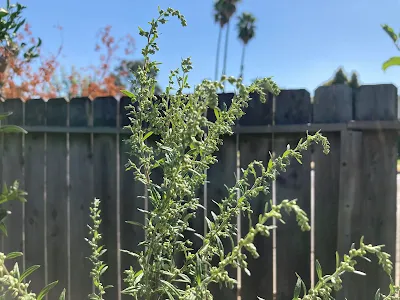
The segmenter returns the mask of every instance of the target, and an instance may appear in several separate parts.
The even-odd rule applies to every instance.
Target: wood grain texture
[[[90,277],[91,263],[87,258],[91,253],[90,247],[84,239],[90,236],[87,225],[92,223],[90,216],[90,206],[94,199],[93,162],[93,153],[92,134],[87,134],[71,133],[69,137],[70,149],[70,183],[69,187],[70,203],[70,238],[71,242],[70,255],[70,266],[72,271],[70,285],[70,300],[77,299],[85,299],[88,294],[92,292],[92,282]],[[91,126],[90,120],[91,108],[91,102],[89,98],[75,98],[70,101],[70,106],[69,123],[70,127],[83,126]]]
[[[355,94],[355,120],[371,121],[382,120],[398,120],[397,113],[398,103],[397,90],[396,86],[389,84],[381,84],[379,85],[364,85],[359,88]]]
[[[68,236],[68,204],[67,169],[67,134],[63,133],[48,133],[47,138],[46,179],[47,177],[46,192],[46,218],[47,222],[46,231],[47,262],[48,282],[53,282],[58,280],[58,284],[50,291],[48,295],[49,299],[57,299],[64,288],[68,289],[68,246],[67,242]],[[67,126],[67,102],[62,98],[58,99],[51,99],[46,103],[47,107],[46,120],[48,126]]]
[[[322,151],[321,146],[315,147],[314,157],[315,167],[315,182],[314,186],[315,190],[315,226],[314,224],[315,257],[321,264],[324,273],[329,274],[335,270],[335,254],[337,247],[339,197],[340,151],[341,147],[340,134],[334,133],[323,133],[330,143],[330,153],[326,156]]]
[[[255,259],[246,251],[248,266],[251,276],[248,276],[243,269],[241,273],[242,282],[241,295],[241,299],[257,299],[257,296],[270,300],[273,296],[273,267],[272,244],[272,230],[271,235],[267,237],[259,235],[255,238],[254,243],[260,256],[259,258]],[[243,135],[239,136],[240,163],[240,167],[246,169],[249,164],[255,160],[263,161],[266,168],[270,157],[270,153],[272,153],[272,140],[270,135]],[[270,194],[266,195],[261,193],[255,198],[250,201],[253,212],[251,216],[251,222],[253,226],[258,222],[258,216],[264,213],[266,203],[272,201],[272,187],[270,187]],[[243,237],[249,232],[249,217],[243,216],[241,220],[241,232]],[[272,225],[272,219],[265,224]],[[251,180],[250,184],[254,184]]]
[[[276,223],[278,227],[276,230],[276,254],[277,276],[277,299],[281,300],[292,299],[294,287],[297,280],[296,272],[299,274],[307,286],[310,286],[310,266],[311,244],[311,235],[309,231],[304,232],[300,229],[293,212],[289,216],[284,212],[282,213],[285,224]],[[297,204],[305,211],[309,218],[311,213],[311,154],[309,150],[302,153],[301,165],[294,158],[286,169],[286,171],[277,176],[276,183],[276,203],[278,204],[284,199],[290,200],[297,199]],[[295,134],[296,135],[276,135],[274,141],[274,151],[277,156],[283,154],[289,144],[292,149],[295,148],[299,141],[303,136]]]
[[[330,143],[330,153],[325,155],[320,146],[315,147],[314,157],[315,167],[315,225],[314,229],[315,257],[320,263],[325,274],[331,274],[335,269],[335,253],[338,247],[338,220],[339,200],[341,145],[341,138],[339,132],[325,132],[320,132],[327,138]],[[353,92],[351,88],[345,85],[328,86],[319,87],[315,92],[313,108],[313,121],[316,123],[338,123],[347,122],[351,120],[353,116]]]
[[[236,164],[236,141],[235,136],[224,136],[224,142],[219,151],[215,154],[217,158],[218,162],[208,170],[208,178],[207,211],[207,215],[210,220],[213,220],[211,212],[219,213],[219,208],[213,201],[219,201],[229,195],[224,185],[231,187],[235,184]],[[216,284],[210,285],[210,289],[215,299],[236,299],[236,289],[229,289],[223,285],[220,287]],[[222,240],[225,249],[225,253],[231,251],[231,240]],[[229,276],[236,279],[236,269],[228,268]],[[218,263],[218,259],[214,259],[214,263]],[[236,218],[231,220],[236,223]]]
[[[46,271],[45,256],[45,233],[46,235],[45,224],[46,213],[45,206],[45,141],[45,133],[30,133],[25,136],[25,153],[26,157],[25,174],[25,187],[28,194],[25,206],[25,242],[26,248],[25,259],[27,268],[33,265],[40,265],[40,268],[33,273],[30,277],[31,282],[30,286],[33,292],[38,293],[47,284],[45,276]],[[25,109],[25,125],[45,125],[46,117],[45,102],[40,99],[36,99],[27,101]]]
[[[145,201],[143,197],[145,189],[142,183],[135,180],[132,170],[126,170],[126,165],[129,159],[134,160],[134,158],[130,156],[130,145],[123,141],[124,140],[129,138],[129,136],[122,136],[120,144],[120,198],[121,212],[120,225],[121,231],[120,235],[121,245],[121,249],[130,251],[136,253],[145,249],[143,246],[138,246],[139,243],[143,241],[145,237],[143,228],[130,224],[126,223],[126,221],[133,221],[141,224],[145,224],[144,214],[137,209],[145,209]],[[135,271],[138,271],[139,264],[138,264],[137,259],[125,253],[121,253],[121,272],[128,270],[132,266]],[[122,295],[121,299],[131,299],[131,297],[126,295]],[[127,288],[127,283],[122,283],[122,290]],[[126,278],[126,274],[122,274],[122,279]]]
[[[117,212],[117,165],[119,161],[117,157],[117,135],[107,134],[94,134],[93,138],[94,148],[93,146],[94,158],[94,196],[100,199],[101,203],[102,217],[101,232],[103,236],[102,242],[107,250],[103,257],[104,261],[109,267],[104,274],[104,285],[113,285],[113,289],[109,289],[105,297],[106,300],[115,300],[120,299],[119,283],[121,276],[119,272],[118,263],[117,223],[119,219]],[[96,98],[93,102],[93,126],[98,126],[117,127],[117,102],[113,97],[107,98]]]
[[[23,175],[24,169],[24,151],[23,146],[25,135],[17,133],[12,133],[8,134],[3,134],[2,173],[2,180],[1,185],[6,184],[8,188],[16,181],[18,181],[20,189],[24,191],[24,179]],[[23,233],[23,214],[24,204],[17,200],[13,200],[4,204],[4,208],[11,211],[11,215],[7,217],[5,224],[7,229],[10,233],[7,237],[3,236],[3,251],[6,253],[17,251],[23,252],[24,248]],[[19,99],[11,99],[1,103],[2,111],[7,112],[13,112],[13,114],[4,120],[2,123],[23,126],[23,102]],[[6,263],[7,267],[12,267],[17,261],[21,270],[24,265],[24,257],[20,257]]]
[[[365,243],[376,245],[385,245],[384,251],[390,254],[393,262],[395,257],[396,225],[396,183],[397,134],[388,132],[375,133],[363,132],[362,150],[362,168],[359,170],[361,174],[361,196],[355,199],[351,225],[352,240],[357,245],[362,235],[365,237]],[[351,288],[348,295],[355,299],[365,299],[373,297],[377,289],[380,288],[382,293],[388,294],[389,279],[378,264],[376,259],[373,259],[371,263],[360,261],[357,265],[357,269],[367,273],[367,276],[359,277],[352,277]]]
[[[359,207],[357,207],[362,201],[362,196],[361,171],[363,168],[363,160],[361,155],[362,151],[362,132],[350,131],[342,131],[341,135],[340,170],[340,181],[339,196],[338,219],[337,250],[341,257],[348,252],[353,242],[359,242],[360,236],[354,235],[353,218],[358,215]],[[352,291],[356,284],[352,281],[358,277],[351,274],[343,274],[343,289],[336,293],[337,298],[344,299],[354,298]],[[353,172],[357,170],[360,172]]]

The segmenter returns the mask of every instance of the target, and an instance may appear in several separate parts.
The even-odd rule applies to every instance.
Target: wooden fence
[[[396,176],[397,134],[400,124],[397,120],[397,88],[392,85],[366,85],[354,91],[346,86],[319,87],[315,92],[313,104],[307,90],[283,90],[279,96],[263,104],[256,100],[251,101],[246,114],[235,127],[235,135],[224,137],[224,143],[217,155],[219,162],[208,171],[209,185],[201,193],[209,215],[216,207],[212,200],[222,198],[225,193],[224,185],[234,185],[238,160],[242,168],[255,159],[268,162],[270,152],[282,153],[288,144],[295,144],[309,132],[321,130],[331,143],[330,155],[323,155],[320,146],[304,154],[302,166],[295,162],[276,180],[273,191],[274,201],[297,198],[299,205],[313,218],[313,232],[301,232],[293,216],[285,216],[286,224],[279,225],[273,238],[260,237],[254,241],[262,257],[256,260],[249,258],[249,266],[252,276],[231,270],[231,274],[239,277],[239,290],[213,287],[214,299],[236,299],[238,293],[242,299],[272,298],[275,290],[277,299],[291,299],[298,273],[310,288],[313,277],[312,258],[318,259],[325,274],[334,271],[336,248],[342,254],[364,234],[367,243],[385,244],[394,262],[396,251]],[[103,214],[103,241],[108,250],[103,259],[110,265],[104,280],[116,288],[110,290],[106,299],[121,299],[117,292],[124,287],[120,273],[134,263],[130,256],[119,253],[118,249],[138,250],[137,244],[145,237],[142,231],[124,221],[131,220],[143,222],[143,215],[136,209],[145,207],[147,203],[140,196],[144,194],[144,188],[123,168],[128,159],[127,146],[121,141],[129,135],[121,128],[128,123],[124,108],[129,102],[128,97],[117,100],[109,96],[92,101],[87,98],[42,100],[35,99],[24,102],[18,99],[11,99],[1,103],[1,110],[15,112],[6,122],[22,126],[29,131],[28,135],[4,134],[1,148],[0,179],[10,185],[16,178],[28,193],[28,202],[23,205],[17,202],[9,203],[12,213],[7,222],[9,237],[2,239],[1,248],[4,252],[23,251],[26,255],[17,261],[25,268],[37,263],[42,267],[31,275],[33,291],[37,292],[47,283],[59,279],[59,285],[49,294],[49,299],[56,299],[62,288],[67,287],[69,300],[85,299],[92,289],[90,277],[89,248],[84,238],[88,236],[89,206],[95,196],[101,199]],[[372,299],[377,288],[387,292],[388,280],[374,259],[372,264],[361,262],[356,266],[367,273],[366,277],[355,275],[347,276],[342,294],[349,299]],[[259,197],[252,202],[255,217],[262,212],[264,205],[271,198]],[[311,185],[311,160],[315,166],[315,185]],[[239,224],[242,232],[246,232],[248,222],[244,217]],[[203,220],[199,218],[194,225],[197,230],[204,230]],[[233,94],[221,94],[221,102],[229,102]]]

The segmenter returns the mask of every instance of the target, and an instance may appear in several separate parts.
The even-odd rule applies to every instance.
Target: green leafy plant
[[[381,25],[382,28],[392,40],[396,48],[400,51],[400,47],[399,43],[400,33],[396,34],[392,28],[386,24]],[[400,64],[400,56],[393,56],[387,60],[382,64],[382,68],[384,71],[390,67],[395,66],[399,66]]]
[[[92,278],[93,284],[95,288],[95,292],[89,295],[89,299],[96,300],[102,300],[106,289],[113,286],[103,286],[101,279],[101,275],[106,271],[108,267],[100,258],[107,250],[103,246],[99,245],[100,241],[102,237],[99,231],[100,225],[102,221],[100,217],[101,212],[100,208],[100,200],[96,198],[93,202],[90,208],[90,216],[93,221],[93,225],[88,227],[90,231],[91,239],[86,238],[86,240],[89,244],[91,248],[92,252],[91,256],[89,258],[93,266],[90,274]]]
[[[258,79],[249,86],[243,85],[241,79],[223,77],[218,81],[203,80],[190,95],[183,92],[189,88],[188,75],[192,68],[190,58],[183,59],[179,68],[170,72],[169,83],[164,93],[157,97],[154,94],[156,79],[151,74],[157,74],[159,63],[149,58],[159,50],[157,43],[159,25],[166,23],[170,16],[176,16],[184,27],[187,22],[179,11],[169,8],[165,10],[159,9],[159,16],[151,21],[149,31],[139,28],[139,32],[148,42],[142,50],[144,64],[135,71],[136,87],[133,91],[122,91],[133,100],[128,107],[131,124],[127,127],[131,132],[129,142],[134,160],[129,161],[126,169],[132,171],[136,179],[145,185],[152,209],[142,211],[145,215],[145,224],[136,224],[144,228],[146,239],[139,244],[145,249],[136,253],[123,251],[137,258],[139,269],[131,268],[125,271],[127,287],[123,292],[137,299],[213,299],[208,286],[215,283],[233,287],[237,281],[229,276],[226,268],[230,266],[242,268],[250,275],[247,265],[245,251],[255,258],[259,255],[253,241],[257,234],[268,236],[274,227],[266,225],[268,219],[274,218],[283,222],[282,211],[293,212],[302,231],[310,230],[307,214],[296,204],[296,200],[284,200],[280,204],[267,206],[256,224],[250,224],[250,230],[236,245],[233,240],[237,230],[234,220],[242,213],[252,214],[250,201],[261,193],[268,194],[270,184],[281,171],[285,171],[293,158],[301,163],[302,153],[313,143],[322,144],[324,153],[329,153],[329,141],[318,132],[301,140],[294,149],[289,148],[280,156],[272,157],[266,167],[262,161],[254,161],[243,170],[240,178],[233,187],[227,188],[228,196],[216,202],[220,212],[212,212],[212,219],[205,217],[208,231],[203,235],[191,228],[189,222],[203,208],[196,196],[197,190],[205,182],[205,171],[217,161],[214,155],[223,141],[221,136],[233,133],[232,126],[242,116],[250,100],[250,93],[258,93],[262,102],[266,101],[265,90],[277,96],[281,90],[271,78]],[[365,252],[376,253],[389,275],[392,269],[388,254],[381,251],[381,246],[362,245],[358,251],[353,249],[333,275],[322,278],[315,288],[305,294],[304,299],[328,299],[332,289],[329,284],[345,272],[355,272],[353,257],[364,256]],[[229,107],[218,103],[218,91],[227,81],[235,87],[236,91]],[[193,236],[203,242],[199,249],[193,248],[193,240],[184,236],[188,232],[195,232]],[[211,122],[205,116],[209,109],[214,111],[216,122]],[[229,252],[225,251],[223,240],[231,240],[233,249]],[[175,257],[184,257],[180,263]],[[241,192],[237,200],[237,191]]]
[[[322,276],[322,268],[318,261],[316,261],[316,269],[318,280],[314,288],[311,288],[308,292],[304,283],[297,274],[298,278],[294,292],[293,300],[333,299],[331,296],[332,291],[339,291],[342,287],[342,281],[341,276],[347,272],[365,276],[365,273],[355,269],[355,265],[357,264],[356,258],[361,258],[370,262],[371,261],[367,256],[367,254],[373,254],[378,258],[378,262],[391,280],[390,287],[390,294],[387,296],[381,294],[379,288],[375,296],[375,299],[400,299],[397,297],[399,288],[394,285],[391,274],[393,269],[393,265],[390,259],[390,255],[382,251],[383,245],[375,246],[363,243],[365,238],[361,237],[360,242],[360,247],[356,250],[354,243],[351,247],[349,253],[343,256],[343,261],[340,261],[340,256],[336,251],[336,269],[334,274]],[[301,290],[303,290],[304,296],[300,297]]]
[[[17,40],[18,36],[18,33],[23,25],[25,24],[26,20],[22,18],[22,12],[27,7],[20,4],[21,3],[12,4],[7,0],[7,4],[6,8],[0,8],[0,34],[1,48],[6,51],[0,55],[5,56],[10,55],[14,56],[19,54],[21,50],[27,46],[26,43],[22,43],[18,44]],[[37,51],[40,46],[42,42],[39,38],[37,44],[30,46],[28,50],[24,51],[23,56],[26,60],[30,60],[39,57]]]

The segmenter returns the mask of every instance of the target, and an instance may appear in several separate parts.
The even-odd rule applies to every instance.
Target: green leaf
[[[288,149],[282,154],[282,158],[286,157],[287,156],[292,152],[290,151],[292,150]]]
[[[376,290],[375,298],[373,299],[377,300],[380,300],[380,289],[378,288],[377,292]]]
[[[353,273],[364,276],[366,276],[366,273],[356,270],[353,272]]]
[[[191,283],[191,280],[186,274],[180,273],[177,275],[181,277],[183,282]]]
[[[22,133],[27,134],[27,131],[24,129],[18,126],[14,125],[2,125],[4,126],[0,126],[0,132],[9,133]]]
[[[55,281],[51,283],[46,286],[42,289],[37,297],[37,300],[42,300],[45,296],[54,286],[58,284],[58,281]]]
[[[121,90],[121,94],[122,93],[126,96],[131,98],[135,98],[135,95],[131,92],[127,90]]]
[[[165,146],[161,144],[159,144],[159,147],[164,150],[168,152],[172,152],[174,150],[172,148]]]
[[[59,300],[65,300],[66,291],[65,287],[60,295]]]
[[[1,208],[0,209],[0,222],[4,222],[5,218],[8,216],[9,212],[10,211],[5,210],[7,209]]]
[[[8,15],[8,11],[3,8],[0,8],[0,18],[5,16]]]
[[[273,165],[273,161],[271,158],[268,163],[268,168],[267,166],[268,170],[268,171],[272,170]]]
[[[108,267],[107,265],[103,264],[102,264],[99,269],[100,269],[100,275],[102,275],[107,271]]]
[[[0,120],[3,120],[13,114],[13,112],[7,112],[3,113],[0,113]]]
[[[4,222],[0,222],[0,229],[7,238],[8,235],[7,230]]]
[[[394,57],[392,57],[383,63],[382,66],[383,71],[385,71],[390,67],[395,66],[399,66],[400,64],[400,57],[398,56]]]
[[[139,258],[139,255],[135,253],[128,250],[121,249],[120,251],[124,253],[128,254],[134,257]]]
[[[177,296],[179,295],[179,292],[177,288],[169,282],[168,282],[164,280],[160,279],[160,282],[167,288],[172,292],[173,292],[174,295]],[[176,298],[171,298],[174,299]]]
[[[6,259],[13,259],[24,255],[23,254],[22,252],[12,252],[6,255]]]
[[[295,286],[293,300],[295,300],[299,298],[302,284],[302,281],[300,277],[298,275],[298,278]]]
[[[318,260],[316,260],[316,265],[315,263],[317,275],[319,279],[320,280],[321,280],[323,276],[322,273],[322,269],[320,264]]]
[[[145,225],[138,223],[140,222],[130,221],[124,221],[127,223],[133,225],[138,226],[143,228],[144,226]]]
[[[339,254],[336,250],[335,257],[336,255],[336,269],[339,268],[340,258],[339,259]]]
[[[21,283],[26,277],[27,277],[40,267],[39,265],[34,265],[30,267],[24,271],[19,280],[20,280]]]
[[[153,134],[153,131],[149,131],[142,139],[142,141],[144,141],[148,138]]]
[[[389,36],[393,41],[395,44],[397,41],[397,36],[393,29],[389,26],[386,24],[380,26],[383,28],[383,29]]]
[[[217,106],[215,109],[214,107],[214,113],[217,120],[219,120],[220,116],[220,110]]]

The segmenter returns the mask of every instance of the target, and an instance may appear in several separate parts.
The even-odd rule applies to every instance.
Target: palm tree
[[[225,40],[224,61],[223,66],[222,75],[226,75],[227,58],[228,54],[228,42],[229,38],[230,20],[236,11],[236,6],[239,1],[240,3],[240,0],[217,0],[217,1],[214,6],[216,12],[217,12],[221,15],[217,18],[227,25]]]
[[[245,50],[248,43],[255,35],[255,23],[256,19],[255,18],[252,14],[248,13],[244,13],[240,16],[239,17],[239,21],[237,25],[238,31],[238,37],[243,43],[242,55],[241,59],[240,72],[240,78],[243,78],[244,62],[245,54]]]
[[[222,31],[228,21],[225,16],[220,9],[223,7],[223,3],[222,5],[223,0],[218,0],[214,5],[214,21],[219,24],[219,31],[217,43],[216,63],[215,68],[215,81],[219,80],[218,79],[219,73],[219,65],[220,51],[221,45]]]

